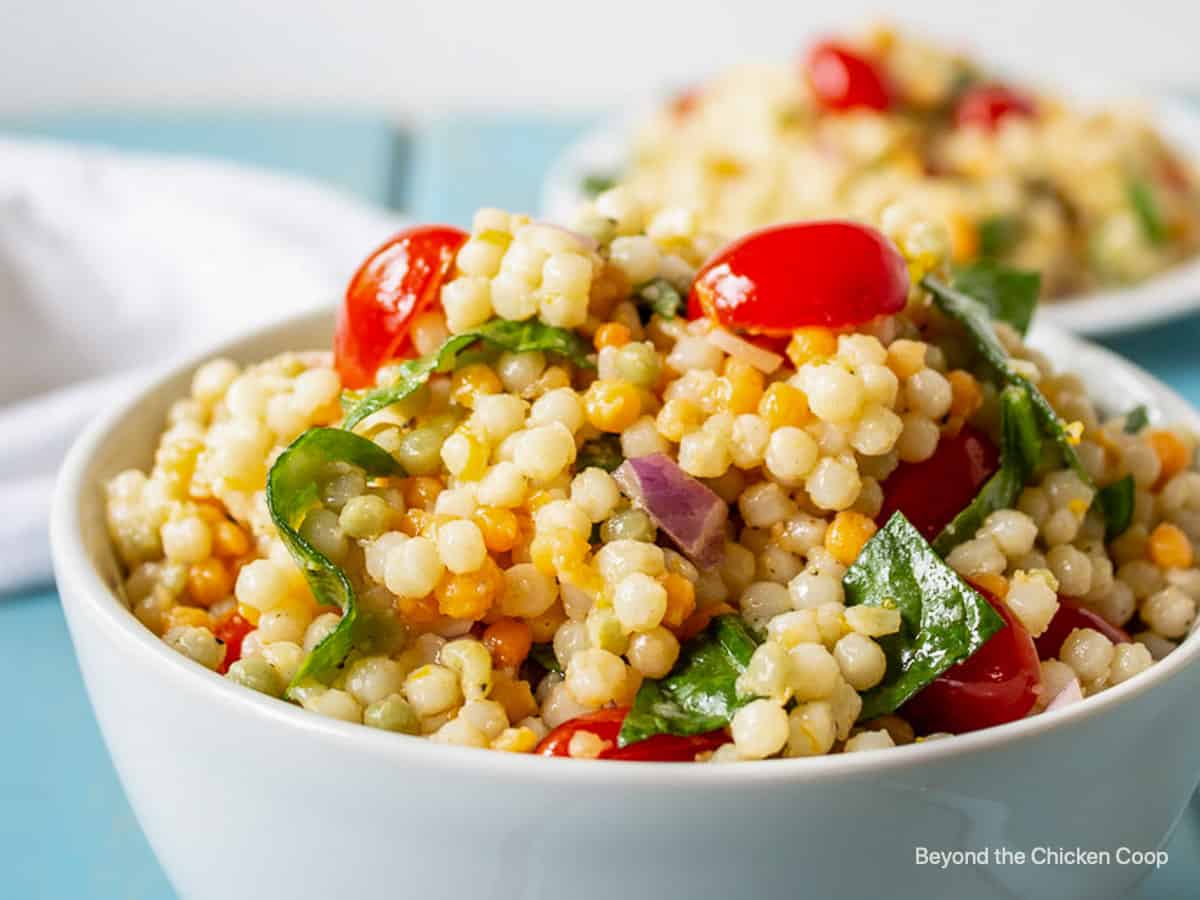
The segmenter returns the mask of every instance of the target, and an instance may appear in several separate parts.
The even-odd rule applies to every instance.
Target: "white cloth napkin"
[[[47,514],[54,473],[70,441],[90,418],[132,389],[158,365],[283,315],[335,302],[357,263],[400,225],[398,218],[333,191],[298,179],[216,162],[124,154],[37,141],[0,140],[0,510],[0,592],[50,579]]]

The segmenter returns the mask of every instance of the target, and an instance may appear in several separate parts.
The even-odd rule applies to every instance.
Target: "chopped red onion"
[[[712,490],[685,472],[670,458],[660,453],[625,460],[613,475],[626,494],[647,513],[693,563],[703,568],[717,565],[723,559],[728,506]]]

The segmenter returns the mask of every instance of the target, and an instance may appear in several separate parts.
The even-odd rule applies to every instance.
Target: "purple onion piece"
[[[685,472],[670,458],[660,453],[625,460],[613,474],[617,482],[636,505],[643,509],[693,563],[703,569],[719,564],[723,558],[728,509],[724,501],[705,485]]]

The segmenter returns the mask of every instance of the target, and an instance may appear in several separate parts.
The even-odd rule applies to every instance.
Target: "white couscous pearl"
[[[876,642],[865,636],[853,632],[838,640],[834,648],[834,655],[843,676],[855,690],[864,691],[873,687],[881,681],[886,673],[887,661],[884,652]]]
[[[622,625],[629,631],[648,631],[658,626],[666,612],[667,604],[667,593],[665,587],[651,576],[638,572],[625,576],[617,585],[613,594],[613,609]]]
[[[623,686],[626,676],[625,665],[619,657],[608,651],[596,648],[591,648],[577,652],[572,658],[567,668],[565,686],[579,703],[592,707],[599,706],[612,700]]]
[[[356,661],[348,668],[346,679],[346,690],[364,707],[381,700],[402,690],[405,678],[403,670],[398,663],[385,657],[368,657]]]
[[[858,417],[865,399],[865,392],[860,379],[840,366],[833,364],[805,365],[799,374],[802,388],[807,395],[812,412],[823,421],[837,423],[853,421]]]
[[[802,701],[824,699],[831,695],[836,685],[840,671],[838,663],[831,653],[820,644],[800,644],[789,650],[789,683],[797,699]]]
[[[459,705],[462,701],[459,679],[456,673],[444,666],[426,663],[409,674],[404,682],[404,692],[407,699],[419,716],[424,717],[440,714]]]
[[[846,753],[883,749],[895,746],[894,740],[886,730],[877,730],[873,731],[863,731],[851,737],[846,743],[844,749]]]
[[[752,584],[745,590],[740,599],[740,610],[743,617],[752,627],[764,628],[772,618],[793,608],[791,598],[787,588],[780,584],[768,581],[760,581]]]
[[[485,543],[480,529],[474,522],[465,520],[453,520],[439,527],[437,533],[437,549],[442,561],[450,571],[459,574],[477,571],[482,566],[487,554]]]
[[[772,433],[765,452],[765,462],[767,470],[774,477],[785,482],[797,482],[811,472],[818,459],[818,448],[816,442],[804,431],[798,428],[788,426],[776,430]]]
[[[505,571],[505,590],[500,599],[501,610],[505,615],[532,618],[542,615],[553,606],[558,596],[557,584],[555,580],[541,571],[532,563],[518,563]]]
[[[769,700],[755,700],[738,710],[731,723],[731,733],[739,755],[748,759],[763,759],[781,751],[787,742],[789,731],[788,715],[782,706]]]
[[[1168,586],[1145,599],[1140,606],[1141,619],[1152,629],[1166,638],[1178,639],[1186,635],[1196,615],[1196,602],[1188,595],[1176,587]]]
[[[820,460],[805,482],[805,486],[811,499],[818,507],[828,510],[843,510],[852,505],[857,497],[861,486],[861,481],[857,471],[851,464],[827,457]]]
[[[815,701],[798,705],[789,714],[789,734],[787,746],[787,755],[795,757],[822,755],[830,751],[837,737],[837,729],[833,708],[828,701]]]
[[[571,500],[593,523],[602,521],[611,516],[621,499],[620,491],[613,477],[602,469],[592,467],[587,469],[575,476],[571,485]]]
[[[1006,605],[1033,637],[1038,637],[1045,631],[1058,609],[1057,595],[1048,578],[1032,575],[1018,570],[1011,579],[1008,593],[1005,598]]]
[[[1115,648],[1109,678],[1111,684],[1119,684],[1137,675],[1149,668],[1155,662],[1148,648],[1142,643],[1119,643]]]
[[[661,678],[667,675],[678,659],[680,648],[678,639],[668,629],[657,627],[647,631],[635,634],[630,638],[626,654],[630,664],[644,676],[650,678]]]
[[[400,597],[416,599],[426,596],[435,588],[444,570],[444,563],[434,542],[424,537],[418,536],[409,539],[389,552],[386,563],[385,583],[390,591]]]
[[[1109,639],[1093,628],[1074,629],[1068,636],[1060,649],[1059,658],[1073,669],[1081,682],[1093,682],[1106,677],[1114,655],[1114,647]]]

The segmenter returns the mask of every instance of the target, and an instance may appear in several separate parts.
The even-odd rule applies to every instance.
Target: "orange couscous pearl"
[[[1189,455],[1188,448],[1176,435],[1169,431],[1160,429],[1149,432],[1147,438],[1160,462],[1161,468],[1159,483],[1164,483],[1176,474],[1186,468],[1189,462]]]
[[[478,507],[472,517],[480,529],[487,549],[493,553],[501,553],[511,551],[520,537],[520,527],[516,514],[507,509],[496,507]]]
[[[709,625],[713,619],[721,615],[731,614],[736,612],[733,607],[726,603],[722,602],[704,608],[691,614],[675,631],[676,635],[680,641],[685,641],[703,632]]]
[[[961,213],[951,213],[947,218],[947,225],[949,233],[951,259],[957,263],[965,263],[973,260],[977,257],[979,249],[979,230],[975,223]]]
[[[395,608],[410,622],[415,625],[428,625],[438,620],[439,612],[438,598],[432,593],[423,597],[417,598],[408,598],[398,597],[394,602]]]
[[[226,565],[219,559],[210,558],[189,567],[187,579],[187,591],[189,599],[195,604],[206,608],[228,597],[233,587],[233,577]]]
[[[472,410],[475,404],[475,397],[480,394],[498,394],[502,389],[501,381],[492,368],[482,363],[475,363],[455,371],[451,379],[451,399],[459,405]]]
[[[1149,559],[1160,568],[1171,569],[1185,569],[1191,567],[1194,557],[1192,545],[1186,534],[1178,526],[1163,521],[1149,535],[1146,547]]]
[[[786,349],[786,354],[797,369],[808,362],[833,356],[837,350],[837,337],[834,332],[827,328],[817,327],[805,327],[795,331]]]
[[[772,429],[788,426],[799,426],[804,424],[810,415],[807,399],[802,391],[788,384],[778,382],[771,385],[763,395],[758,408],[758,412]]]
[[[625,324],[618,322],[609,322],[602,325],[597,329],[593,340],[595,348],[599,351],[605,347],[620,347],[629,343],[632,336],[630,329]]]
[[[244,603],[239,603],[237,609],[238,614],[244,619],[252,625],[257,626],[261,613],[257,608]]]
[[[899,339],[889,345],[887,355],[887,365],[898,378],[906,378],[915,374],[925,366],[927,346],[924,342],[905,339]]]
[[[515,678],[502,671],[496,671],[493,676],[493,686],[488,698],[503,705],[509,722],[516,722],[538,713],[538,706],[529,683],[523,679]]]
[[[566,529],[556,529],[552,531],[537,534],[531,544],[530,549],[531,562],[542,572],[549,575],[573,569],[581,564],[589,549],[588,541],[580,535]]]
[[[950,412],[951,416],[965,419],[970,417],[981,407],[983,399],[982,392],[977,380],[970,373],[963,370],[953,370],[947,374],[952,393]]]
[[[410,537],[420,535],[433,521],[433,514],[421,508],[410,508],[401,516],[399,524],[399,530]]]
[[[445,573],[435,589],[438,610],[443,614],[453,618],[473,621],[482,619],[488,612],[504,587],[503,575],[494,561],[488,556],[478,571],[463,574]]]
[[[695,589],[691,581],[681,574],[670,572],[662,580],[667,593],[667,607],[661,623],[668,628],[678,628],[692,615],[696,608]]]
[[[527,622],[513,618],[502,618],[490,625],[483,633],[483,642],[492,655],[494,664],[497,668],[514,668],[520,665],[529,654],[532,644],[531,630]]]
[[[250,551],[250,539],[244,530],[236,524],[227,520],[219,522],[212,530],[213,540],[213,550],[216,555],[223,557],[241,557]]]
[[[837,514],[826,530],[824,541],[825,548],[836,560],[844,565],[850,565],[857,558],[863,547],[876,532],[877,527],[873,520],[860,513],[852,511],[842,511]]]
[[[596,381],[585,394],[585,407],[589,422],[600,431],[619,433],[630,427],[640,417],[642,404],[640,393],[635,386],[626,382],[614,381]]]
[[[418,476],[405,480],[403,492],[406,507],[428,510],[432,510],[437,497],[445,487],[440,478],[429,476]]]
[[[967,578],[968,582],[1000,599],[1004,599],[1007,595],[1009,588],[1009,582],[1004,576],[992,573],[976,573]]]
[[[167,632],[172,628],[186,626],[212,628],[212,622],[211,617],[205,610],[190,606],[178,605],[169,610],[165,619],[164,627]]]

